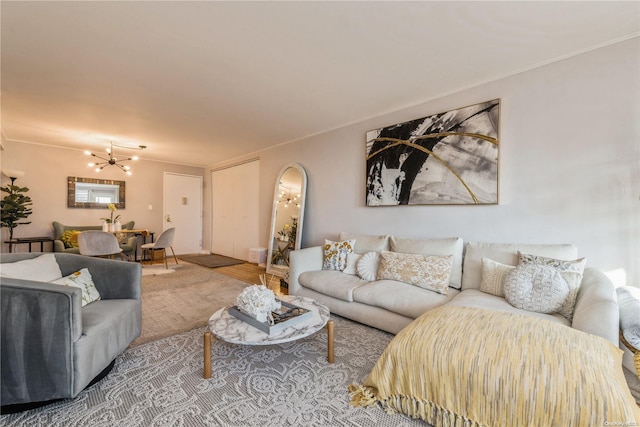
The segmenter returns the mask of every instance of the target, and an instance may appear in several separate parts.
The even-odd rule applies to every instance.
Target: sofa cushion
[[[582,258],[569,261],[522,253],[518,251],[518,258],[519,264],[539,264],[553,267],[559,272],[567,283],[569,288],[569,294],[562,307],[559,312],[568,319],[572,320],[574,310],[577,296],[583,276],[586,259]]]
[[[379,279],[386,279],[399,281],[437,292],[445,295],[448,291],[453,255],[442,256],[411,254],[387,251],[382,251],[377,277]]]
[[[40,256],[35,258],[27,259],[11,263],[3,263],[0,269],[0,276],[28,280],[44,282],[48,282],[62,277],[61,271],[53,253]]]
[[[339,238],[341,240],[355,240],[354,252],[362,254],[369,252],[380,252],[385,250],[389,250],[389,236],[377,236],[358,234],[345,232],[341,232]]]
[[[505,298],[512,306],[529,311],[544,313],[554,313],[559,311],[567,299],[569,292],[569,286],[558,270],[550,266],[538,264],[523,264],[508,272],[505,278],[504,285]]]
[[[51,281],[51,283],[80,288],[82,291],[82,306],[86,306],[86,305],[101,299],[100,294],[95,285],[92,276],[86,267],[67,276]]]
[[[561,259],[569,260],[577,258],[577,248],[570,244],[507,244],[483,242],[468,242],[466,246],[464,260],[464,274],[462,277],[462,289],[480,289],[482,272],[481,259],[486,258],[505,264],[515,266],[518,264],[518,251],[531,254]]]
[[[461,238],[423,239],[409,239],[392,236],[390,238],[390,249],[394,252],[408,253],[426,255],[453,255],[451,276],[450,277],[450,286],[456,289],[460,289],[462,280],[463,242]]]
[[[507,273],[517,267],[499,263],[487,258],[482,258],[482,277],[480,287],[480,291],[494,295],[504,297],[504,278]]]
[[[539,318],[550,320],[560,323],[567,326],[571,326],[571,323],[564,317],[558,313],[550,314],[541,313],[523,310],[515,307],[508,303],[505,298],[485,293],[475,289],[465,289],[449,302],[448,305],[464,306],[489,309],[504,311]]]
[[[380,262],[380,253],[372,251],[362,255],[357,265],[357,273],[360,278],[364,280],[371,281],[377,280],[377,275]]]
[[[320,271],[308,271],[300,274],[298,281],[301,286],[329,296],[349,302],[353,302],[353,290],[370,282],[362,280],[356,276],[333,270],[322,270]]]
[[[329,240],[325,240],[323,263],[323,270],[336,270],[342,272],[346,267],[348,253],[352,253],[355,240],[340,241],[336,242]]]
[[[395,313],[412,318],[416,318],[428,310],[441,305],[451,300],[459,292],[454,289],[450,289],[447,295],[442,294],[421,288],[413,285],[391,280],[377,280],[358,287],[353,290],[353,300],[368,305],[380,307]]]

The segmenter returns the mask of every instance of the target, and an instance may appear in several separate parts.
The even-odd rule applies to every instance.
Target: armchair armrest
[[[584,272],[583,278],[577,298],[573,318],[572,327],[579,330],[603,337],[617,346],[619,345],[619,311],[616,294],[615,287],[606,275],[599,270],[594,268],[586,268]]]
[[[73,346],[82,334],[81,289],[72,287],[3,277],[0,281],[1,333],[1,375],[2,401],[3,405],[44,400],[69,396],[73,388]]]
[[[300,288],[298,280],[299,276],[304,272],[321,270],[323,263],[323,250],[322,246],[317,246],[293,251],[290,254],[290,266],[288,286],[289,293],[295,296]]]

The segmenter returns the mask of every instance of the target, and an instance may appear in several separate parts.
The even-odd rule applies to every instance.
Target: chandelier
[[[99,172],[106,167],[112,165],[117,167],[129,175],[131,175],[130,166],[122,163],[122,162],[134,160],[138,160],[138,156],[135,156],[122,159],[115,158],[113,150],[114,145],[111,141],[110,146],[106,151],[109,157],[104,157],[86,150],[85,154],[101,160],[102,161],[88,163],[88,167],[95,167],[95,171]],[[116,147],[128,149],[142,150],[146,148],[146,146],[140,145],[137,147],[128,147],[116,145]]]
[[[301,194],[293,195],[292,197],[292,188],[287,186],[283,184],[280,184],[281,188],[279,196],[278,203],[284,203],[285,208],[294,203],[296,207],[300,207],[299,199]]]

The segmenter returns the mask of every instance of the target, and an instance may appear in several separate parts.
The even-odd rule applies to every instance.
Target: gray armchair
[[[141,268],[140,264],[56,252],[55,257],[64,277],[83,268],[88,268],[102,299],[82,307],[81,297],[82,293],[79,288],[34,281],[0,277],[1,339],[1,403],[3,412],[12,412],[11,408],[25,404],[75,397],[96,377],[105,371],[141,332]],[[0,254],[0,263],[14,262],[43,255],[40,253]]]

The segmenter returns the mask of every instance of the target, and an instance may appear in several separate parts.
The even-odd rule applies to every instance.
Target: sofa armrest
[[[583,277],[579,292],[577,298],[573,318],[572,327],[604,338],[610,341],[617,346],[619,345],[619,311],[616,294],[615,287],[606,275],[598,269],[592,268],[586,268]]]
[[[323,261],[323,248],[320,246],[317,246],[293,251],[290,254],[290,266],[288,286],[289,294],[296,295],[300,287],[298,279],[301,274],[307,271],[316,271],[322,269]]]
[[[73,354],[74,342],[80,339],[82,331],[81,296],[82,292],[79,288],[3,277],[0,281],[1,333],[1,384],[3,405],[46,400],[61,397],[68,397],[73,389],[73,374],[74,365]]]
[[[88,268],[102,299],[141,299],[141,286],[142,268],[139,263],[112,260],[100,258],[95,258],[72,254],[60,254],[55,256],[64,277],[65,276],[83,268]]]
[[[57,239],[53,241],[53,251],[56,252],[65,252],[65,246],[63,241]]]

